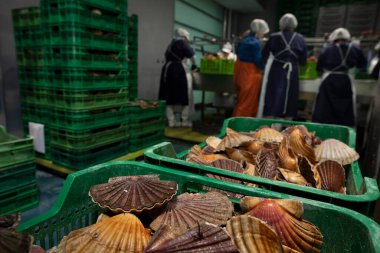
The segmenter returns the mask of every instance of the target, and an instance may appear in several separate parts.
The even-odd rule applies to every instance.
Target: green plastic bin
[[[24,163],[34,159],[35,155],[34,154],[33,141],[33,137],[20,138],[10,134],[8,134],[3,126],[0,126],[0,168],[11,166]]]
[[[13,9],[12,12],[13,25],[14,29],[26,28],[39,26],[40,24],[40,8],[38,7],[29,7],[25,8]]]
[[[36,167],[34,159],[22,164],[16,165],[0,168],[0,194],[16,188],[22,187],[20,186],[31,184],[36,182]]]
[[[18,230],[30,233],[35,239],[35,243],[47,249],[57,245],[61,239],[71,231],[90,225],[95,223],[98,216],[102,211],[96,204],[92,203],[88,193],[91,186],[107,182],[110,177],[153,174],[159,174],[162,180],[175,180],[179,186],[177,195],[186,192],[201,192],[203,187],[206,186],[252,196],[268,198],[288,198],[300,200],[304,203],[304,218],[319,227],[325,239],[321,253],[330,252],[364,252],[369,253],[380,252],[380,226],[372,220],[354,211],[329,204],[295,197],[288,195],[226,182],[175,170],[137,162],[111,162],[92,167],[69,175],[53,207],[44,214],[19,225]]]
[[[35,181],[33,183],[25,185],[0,193],[0,216],[13,213],[20,212],[24,211],[38,205],[39,201],[39,190]]]
[[[191,172],[197,174],[203,175],[210,172],[216,174],[238,179],[260,185],[270,190],[334,204],[352,209],[369,216],[373,215],[375,202],[380,196],[379,189],[376,180],[362,176],[357,162],[346,168],[346,177],[347,195],[294,184],[286,182],[276,181],[269,179],[241,174],[242,173],[231,172],[208,166],[200,165],[184,161],[189,151],[189,149],[177,155],[171,143],[165,142],[149,148],[145,150],[144,156],[145,162],[152,164],[174,169]],[[331,137],[339,139],[353,147],[355,146],[355,132],[350,128],[342,126],[328,125],[303,122],[298,122],[279,120],[251,118],[238,117],[225,120],[219,137],[224,136],[226,128],[229,127],[237,131],[248,131],[253,130],[262,125],[280,124],[287,125],[303,124],[311,131],[315,131],[317,135],[324,139]],[[206,145],[203,142],[201,146]]]

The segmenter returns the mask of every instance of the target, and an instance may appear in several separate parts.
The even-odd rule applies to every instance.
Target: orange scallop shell
[[[314,149],[305,141],[305,137],[302,134],[299,129],[295,128],[291,133],[289,137],[289,142],[291,147],[296,154],[304,156],[313,164],[317,163],[316,162],[316,157],[314,151]]]
[[[279,164],[282,168],[300,173],[298,166],[298,161],[297,157],[293,151],[289,146],[289,142],[287,138],[283,138],[283,139],[279,147],[278,154],[279,160]]]

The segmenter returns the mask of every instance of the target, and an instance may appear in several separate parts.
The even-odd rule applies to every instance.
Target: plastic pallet
[[[18,229],[21,231],[30,233],[35,239],[35,243],[47,250],[57,245],[61,239],[72,231],[96,223],[98,215],[104,211],[89,198],[88,193],[92,186],[108,182],[109,178],[118,176],[159,175],[161,180],[175,180],[178,184],[178,190],[177,195],[187,192],[193,193],[202,192],[205,187],[210,187],[254,197],[294,199],[302,202],[304,211],[303,218],[316,225],[324,236],[324,240],[321,252],[345,252],[349,253],[364,252],[372,253],[380,251],[380,225],[368,218],[351,210],[326,203],[296,197],[285,194],[281,194],[263,189],[255,188],[243,185],[239,185],[211,178],[203,177],[186,172],[182,172],[169,168],[165,168],[137,162],[111,162],[89,168],[89,169],[70,174],[67,178],[57,200],[52,208],[40,216],[21,224]],[[230,199],[236,204],[236,199]]]

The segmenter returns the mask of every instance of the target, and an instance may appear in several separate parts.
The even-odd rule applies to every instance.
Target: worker
[[[165,53],[165,63],[162,69],[161,73],[159,93],[159,99],[166,101],[166,114],[169,127],[192,127],[192,123],[189,119],[189,97],[188,84],[185,70],[182,61],[186,58],[190,58],[192,65],[191,70],[195,70],[197,68],[194,57],[195,52],[190,45],[190,35],[188,31],[182,28],[175,29],[175,37],[169,45]],[[174,112],[175,106],[181,106],[181,122],[177,121]]]
[[[298,24],[296,17],[292,13],[287,13],[279,19],[280,32],[271,34],[263,50],[263,59],[266,64],[264,75],[263,85],[260,97],[259,116],[291,119],[297,116],[298,99],[299,89],[299,65],[306,64],[307,56],[307,46],[302,35],[294,31]]]
[[[259,95],[262,79],[262,70],[264,66],[262,62],[262,52],[260,40],[269,32],[269,28],[266,22],[260,19],[254,19],[250,24],[250,32],[239,44],[237,50],[237,60],[234,67],[234,76],[233,78],[236,89],[236,93],[237,97],[236,104],[234,109],[233,116],[240,116],[255,117],[257,113]]]
[[[369,64],[368,71],[368,72],[374,79],[378,79],[379,78],[380,66],[380,42],[379,42],[375,45],[374,50],[375,54],[373,58],[371,60]]]
[[[355,90],[349,75],[349,69],[355,67],[362,68],[366,66],[366,59],[363,52],[358,45],[349,42],[351,37],[349,31],[344,28],[336,28],[331,34],[329,38],[330,44],[323,49],[318,59],[317,68],[319,72],[323,72],[321,84],[317,95],[312,117],[312,121],[322,123],[346,125],[351,127],[355,125]]]
[[[233,48],[231,43],[230,42],[226,42],[223,46],[221,50],[222,51],[218,53],[218,57],[222,59],[232,60],[236,61],[236,53],[235,55],[232,51]]]

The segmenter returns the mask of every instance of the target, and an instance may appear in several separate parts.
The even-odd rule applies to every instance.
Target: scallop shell
[[[216,150],[215,149],[215,148],[208,145],[206,145],[202,150],[202,154],[214,154]]]
[[[194,228],[200,224],[207,222],[217,225],[222,225],[226,224],[227,220],[232,216],[233,208],[232,204],[226,195],[218,192],[210,192],[203,194],[195,194],[185,193],[178,196],[175,200],[168,203],[164,210],[150,225],[153,230],[157,230],[161,225],[165,224],[179,229],[180,233],[184,233],[188,229]]]
[[[311,186],[316,187],[316,183],[314,166],[308,161],[308,159],[302,156],[301,155],[298,159],[298,167],[302,176],[308,181]]]
[[[235,161],[239,162],[244,161],[252,163],[254,162],[255,157],[251,152],[234,148],[227,148],[226,146],[225,151],[226,153],[229,158]]]
[[[255,141],[251,141],[243,143],[239,148],[250,152],[255,155],[259,154],[258,153],[262,148],[264,144],[264,142],[256,140]]]
[[[164,181],[160,180],[158,175],[143,175],[141,176],[123,176],[110,178],[108,183],[104,184],[99,184],[91,187],[89,193],[93,201],[103,208],[109,209],[114,212],[140,212],[144,210],[149,210],[162,205],[172,199],[177,192],[178,186],[175,181]]]
[[[253,138],[246,135],[241,134],[229,128],[227,128],[227,134],[222,140],[218,146],[217,145],[216,151],[224,151],[226,147],[229,148],[238,147],[243,143],[248,142],[254,140]]]
[[[10,228],[1,228],[0,231],[0,252],[5,253],[12,253],[29,252],[29,251],[32,246],[33,241],[33,237],[31,236],[27,233],[21,233],[17,232],[14,228],[8,227]]]
[[[202,160],[206,163],[209,163],[219,159],[226,159],[228,158],[223,155],[219,154],[203,154],[201,149],[200,146],[196,145],[192,147],[187,156],[186,161],[190,161],[193,160],[194,157],[197,157]]]
[[[311,223],[302,219],[301,217],[303,213],[302,203],[298,201],[288,200],[263,199],[252,197],[246,197],[241,200],[242,209],[246,211],[249,206],[250,210],[245,214],[247,214],[262,220],[274,229],[280,237],[284,245],[301,252],[320,252],[323,242],[323,236],[317,227]]]
[[[217,160],[210,164],[208,165],[210,166],[234,172],[240,173],[244,173],[244,170],[241,164],[237,162],[230,160],[224,159],[220,159],[222,160]],[[229,182],[240,184],[244,183],[240,180],[227,177],[208,173],[205,176],[216,179],[224,181]],[[239,194],[210,187],[206,186],[202,188],[208,191],[214,191],[223,193],[233,197],[240,198],[244,197],[244,195]]]
[[[207,145],[208,145],[214,148],[215,149],[217,148],[220,143],[221,143],[222,139],[219,138],[215,136],[209,136],[206,140]]]
[[[315,132],[309,132],[305,126],[303,125],[295,125],[290,127],[289,127],[283,130],[282,133],[283,134],[288,137],[290,136],[290,135],[293,130],[298,129],[300,132],[305,138],[306,143],[311,146],[313,146],[313,141],[315,137]]]
[[[201,253],[205,252],[210,253],[238,253],[238,250],[227,233],[223,228],[216,226],[212,224],[205,223],[191,229],[186,232],[178,237],[164,241],[163,241],[158,245],[155,243],[149,244],[147,248],[144,253],[167,253],[184,252]],[[159,231],[162,229],[160,227]]]
[[[305,141],[305,137],[304,136],[298,128],[295,128],[291,133],[289,137],[289,141],[290,145],[295,153],[299,155],[305,156],[312,164],[316,164],[316,157],[314,151],[314,149]]]
[[[16,214],[11,214],[3,216],[0,217],[0,228],[10,228],[8,227],[16,228],[19,224],[21,220],[21,214],[19,213],[14,213]]]
[[[227,224],[227,230],[229,234],[238,248],[241,253],[272,253],[283,252],[282,249],[281,241],[279,237],[274,230],[267,225],[262,221],[253,217],[246,215],[242,215],[238,216],[235,216],[230,219]]]
[[[341,164],[335,161],[328,160],[326,161],[320,162],[320,163],[316,165],[316,169],[320,178],[319,182],[320,182],[317,186],[318,188],[335,192],[341,193],[345,193],[345,186],[344,188],[345,180],[345,171]]]
[[[281,167],[287,170],[291,170],[300,173],[298,166],[298,161],[297,157],[290,147],[289,148],[289,143],[287,138],[283,138],[283,139],[279,147],[278,154],[279,159],[279,163]]]
[[[355,161],[359,159],[359,154],[353,149],[344,143],[338,140],[334,139],[325,139],[320,145],[315,148],[316,158],[317,156],[318,161],[329,160],[334,160],[344,165],[350,164]]]
[[[154,234],[149,243],[146,247],[144,251],[144,253],[153,252],[160,252],[161,248],[165,247],[165,246],[167,242],[176,238],[181,235],[177,229],[173,227],[166,225],[162,225]]]
[[[202,150],[200,146],[198,145],[194,145],[190,150],[187,156],[187,159],[189,159],[195,156],[196,157],[200,156],[202,152]]]
[[[305,178],[300,174],[296,172],[293,171],[280,168],[278,168],[281,174],[287,182],[293,183],[296,184],[305,186],[309,185],[309,184]]]
[[[284,137],[284,135],[278,131],[274,129],[268,127],[264,127],[256,131],[252,136],[253,138],[266,142],[275,142],[280,143]]]
[[[266,178],[273,179],[277,176],[278,172],[277,168],[278,164],[277,163],[277,159],[275,151],[270,149],[262,149],[256,157],[255,164],[256,170],[259,176]]]
[[[143,252],[150,239],[150,231],[144,227],[140,220],[135,215],[128,213],[122,213],[106,220],[78,230],[73,231],[61,241],[57,248],[57,253],[84,253],[91,252],[102,253]]]

